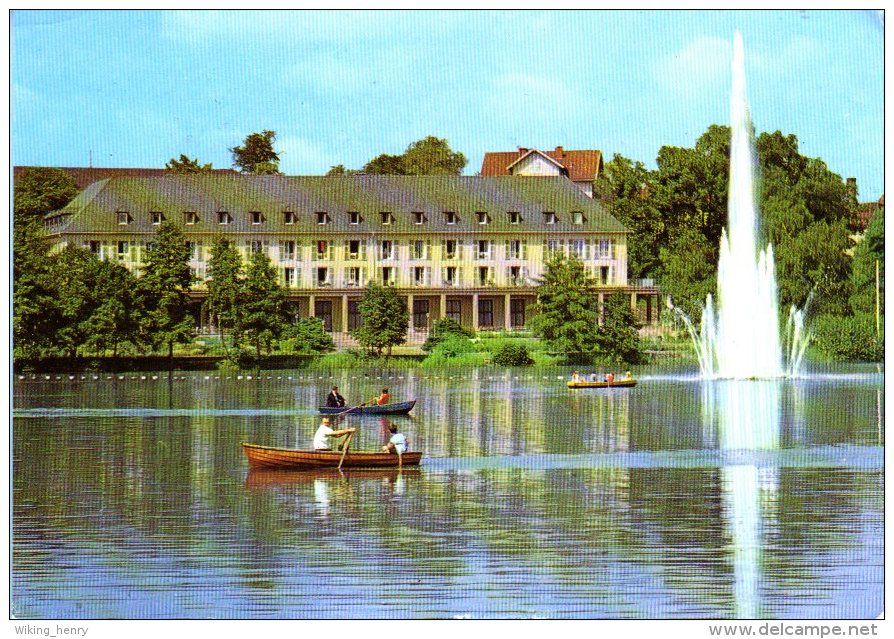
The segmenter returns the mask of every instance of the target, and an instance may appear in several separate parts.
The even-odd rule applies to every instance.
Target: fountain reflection
[[[756,618],[760,615],[763,512],[762,503],[774,500],[778,485],[778,469],[774,467],[758,467],[752,464],[724,466],[721,470],[724,510],[730,546],[734,583],[735,616],[739,618]],[[728,451],[778,448],[780,436],[780,380],[745,381],[724,380],[705,383],[703,390],[703,424],[716,424],[717,437],[721,449]]]

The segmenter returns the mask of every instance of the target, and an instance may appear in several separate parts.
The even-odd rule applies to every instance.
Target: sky
[[[14,11],[11,20],[11,144],[13,165],[120,167],[162,167],[182,153],[218,168],[232,167],[231,149],[252,132],[273,129],[284,174],[323,175],[333,164],[358,169],[380,153],[401,154],[412,142],[434,134],[469,159],[464,174],[477,174],[485,152],[531,148],[600,149],[608,162],[617,153],[652,168],[661,146],[692,147],[711,124],[729,125],[730,68],[734,33],[740,31],[744,39],[748,98],[756,130],[796,135],[802,155],[820,158],[840,177],[857,177],[860,201],[876,201],[884,191],[884,22],[880,11],[593,10],[589,11],[112,11]]]

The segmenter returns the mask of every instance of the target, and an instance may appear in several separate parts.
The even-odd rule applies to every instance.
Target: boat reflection
[[[369,468],[347,468],[340,471],[336,468],[302,471],[250,469],[245,479],[245,487],[251,489],[263,489],[273,487],[313,484],[315,488],[321,483],[330,483],[334,481],[362,481],[373,480],[386,481],[396,485],[401,484],[408,478],[416,478],[422,475],[421,469],[417,467],[407,467],[402,469],[390,468],[385,469]]]

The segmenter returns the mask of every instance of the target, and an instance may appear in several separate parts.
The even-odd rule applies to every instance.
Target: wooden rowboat
[[[342,452],[322,450],[299,450],[278,448],[251,444],[242,442],[243,449],[252,469],[309,470],[327,468],[337,468],[342,459]],[[400,456],[400,461],[397,454],[385,452],[349,452],[344,455],[342,467],[365,468],[396,468],[400,462],[404,466],[419,465],[422,456],[422,452],[407,452]]]
[[[323,406],[318,409],[320,414],[327,415],[334,415],[350,411],[351,415],[361,414],[382,415],[394,415],[407,414],[414,406],[417,400],[412,400],[407,402],[376,405],[363,406],[352,408],[348,406],[342,407],[331,407]]]
[[[636,380],[632,379],[619,379],[611,382],[611,383],[604,381],[571,381],[567,382],[567,387],[574,389],[599,388],[632,387],[636,385]]]

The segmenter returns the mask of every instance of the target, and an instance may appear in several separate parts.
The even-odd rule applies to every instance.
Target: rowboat
[[[378,405],[361,406],[352,408],[347,406],[343,407],[333,407],[323,406],[318,409],[320,414],[327,415],[334,415],[350,411],[350,414],[393,415],[407,414],[414,406],[417,400],[412,400],[407,402]]]
[[[367,468],[391,468],[399,465],[406,466],[419,465],[422,456],[422,452],[407,452],[400,456],[386,452],[346,452],[342,463],[342,452],[322,450],[295,450],[257,445],[243,442],[242,446],[251,469],[309,470],[327,468],[338,468],[341,462],[342,467]]]
[[[583,380],[577,381],[571,381],[567,382],[567,387],[574,389],[599,388],[628,387],[632,387],[636,385],[636,380],[632,379],[619,379],[611,382],[603,381],[587,381]]]

